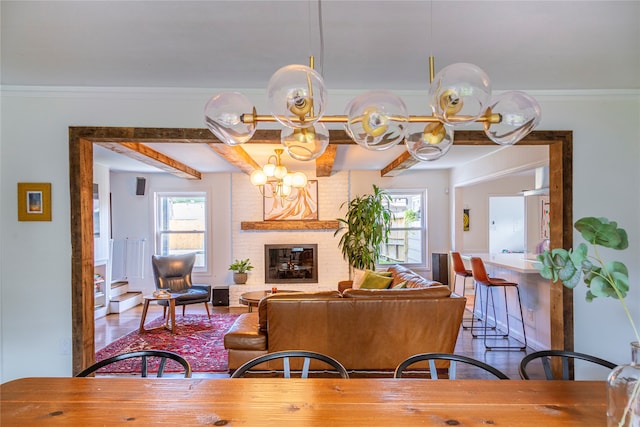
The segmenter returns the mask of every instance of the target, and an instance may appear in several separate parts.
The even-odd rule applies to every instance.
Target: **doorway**
[[[208,129],[92,127],[69,127],[70,195],[72,258],[71,262],[73,375],[95,362],[93,299],[94,295],[93,278],[94,253],[93,239],[93,144],[104,142],[168,142],[221,144]],[[554,246],[568,248],[572,246],[573,227],[572,214],[572,131],[534,131],[521,141],[519,145],[549,145],[551,236]],[[556,302],[550,314],[552,348],[573,349],[573,315],[572,292],[561,284],[550,284],[551,299]],[[455,145],[493,145],[481,131],[458,131],[456,135]],[[344,131],[332,131],[332,136],[345,141],[349,139]]]
[[[491,196],[489,199],[489,254],[504,253],[524,253],[526,246],[525,231],[525,209],[524,196]]]

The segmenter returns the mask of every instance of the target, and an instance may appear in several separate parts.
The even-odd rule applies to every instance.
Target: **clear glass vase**
[[[640,377],[640,343],[636,342],[631,342],[631,363],[619,366],[614,369],[609,376],[607,382],[608,405],[607,408],[607,423],[608,427],[640,427],[640,383],[638,380]]]

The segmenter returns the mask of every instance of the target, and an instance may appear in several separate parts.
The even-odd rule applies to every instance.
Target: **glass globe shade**
[[[325,101],[327,97],[327,93],[323,78],[319,73],[307,66],[294,64],[283,67],[273,74],[267,86],[267,101],[270,112],[278,122],[287,127],[296,128],[304,128],[312,125],[320,119],[325,111]]]
[[[308,178],[307,177],[304,173],[300,172],[295,172],[292,177],[292,186],[296,188],[302,188],[306,186],[308,182]]]
[[[274,172],[274,176],[278,179],[282,179],[286,176],[288,172],[286,167],[281,165],[279,165],[275,167]]]
[[[293,183],[293,175],[292,173],[287,173],[282,179],[283,186],[284,185],[291,187]]]
[[[292,190],[291,186],[283,185],[282,184],[279,188],[279,195],[285,197],[290,195],[292,191]]]
[[[205,122],[210,131],[219,139],[223,142],[229,145],[236,145],[244,143],[250,140],[253,136],[256,130],[256,123],[242,123],[242,115],[246,113],[250,113],[254,111],[254,107],[246,96],[237,92],[224,92],[211,97],[205,106]]]
[[[272,163],[269,162],[264,165],[262,169],[264,173],[267,177],[273,177],[275,174],[276,165]]]
[[[251,183],[256,186],[260,186],[265,185],[268,179],[266,175],[262,170],[258,169],[256,169],[251,173],[250,178]]]
[[[476,65],[465,63],[456,63],[443,68],[434,78],[429,90],[429,104],[435,117],[448,124],[462,126],[472,123],[484,113],[491,96],[491,83],[486,73]]]
[[[302,161],[308,161],[316,159],[323,154],[329,143],[329,132],[324,124],[319,122],[307,128],[284,128],[281,132],[281,143],[288,155],[294,159]]]
[[[533,130],[537,126],[541,119],[541,110],[539,105],[535,99],[526,93],[518,91],[510,91],[497,96],[492,99],[487,111],[490,114],[500,114],[501,118],[500,123],[483,123],[485,133],[489,139],[498,144],[503,145],[512,145],[518,142]]]
[[[345,109],[348,119],[345,125],[346,132],[356,143],[370,150],[384,150],[394,146],[403,140],[406,136],[408,125],[408,112],[406,106],[400,97],[389,91],[379,90],[365,93],[351,100]]]
[[[453,144],[454,130],[452,126],[441,123],[430,123],[426,126],[417,132],[412,133],[408,136],[406,141],[407,151],[415,158],[420,161],[431,161],[439,159],[447,153]]]

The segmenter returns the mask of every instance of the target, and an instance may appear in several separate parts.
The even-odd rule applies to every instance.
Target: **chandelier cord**
[[[323,76],[324,54],[324,35],[323,26],[322,11],[322,7],[321,0],[318,0],[317,5],[318,3],[318,18],[319,36],[320,48],[319,63],[318,72]]]

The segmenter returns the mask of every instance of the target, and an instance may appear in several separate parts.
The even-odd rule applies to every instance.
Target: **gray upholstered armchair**
[[[195,252],[190,254],[162,256],[156,255],[152,255],[152,264],[156,288],[159,290],[167,290],[173,294],[179,294],[175,301],[176,306],[183,306],[183,317],[185,313],[185,306],[189,304],[204,303],[210,319],[210,314],[208,303],[211,299],[211,285],[192,284],[191,276],[193,267],[195,263]],[[168,305],[168,301],[159,300],[158,304],[163,305],[165,309],[165,315]]]

